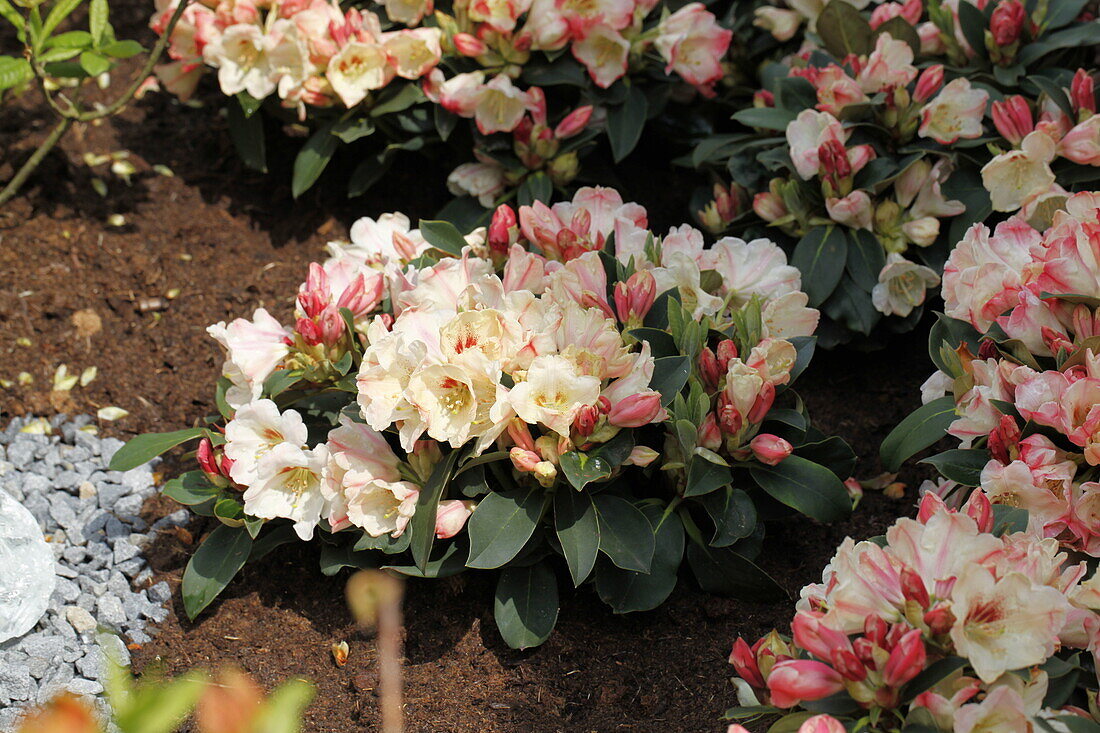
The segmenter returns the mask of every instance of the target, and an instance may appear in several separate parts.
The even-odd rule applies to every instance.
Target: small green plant
[[[0,55],[0,95],[17,93],[35,83],[58,120],[48,135],[0,192],[0,207],[14,197],[32,173],[76,122],[89,122],[117,114],[135,96],[163,53],[172,30],[190,1],[181,0],[162,35],[158,39],[135,78],[111,102],[88,104],[83,99],[88,84],[94,80],[104,86],[109,84],[109,74],[121,60],[142,54],[145,50],[138,41],[118,39],[109,21],[109,0],[89,0],[87,30],[70,30],[59,32],[67,19],[83,4],[84,0],[59,0],[55,3],[36,0],[15,0],[18,7],[8,0],[0,0],[0,15],[15,27],[18,39],[23,45],[23,57]]]

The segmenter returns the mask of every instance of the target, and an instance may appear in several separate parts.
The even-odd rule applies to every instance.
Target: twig
[[[47,137],[0,192],[0,208],[14,197],[21,187],[45,157],[68,131],[75,121],[86,122],[113,115],[131,100],[162,55],[169,42],[172,32],[191,0],[180,0],[164,31],[160,36],[135,79],[127,89],[109,105],[93,111],[81,112],[69,101],[70,109],[64,109],[52,98],[45,86],[42,72],[31,51],[31,67],[42,88],[43,93],[49,106],[62,118]]]

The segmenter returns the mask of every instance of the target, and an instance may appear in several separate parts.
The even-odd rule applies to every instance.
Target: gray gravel
[[[56,556],[57,585],[45,615],[28,635],[0,644],[0,731],[11,730],[25,706],[43,703],[61,690],[92,697],[101,694],[105,653],[125,664],[130,663],[126,642],[145,643],[153,632],[152,625],[165,620],[171,590],[164,581],[149,586],[152,578],[140,551],[163,527],[186,524],[189,515],[184,508],[150,526],[137,516],[145,499],[155,493],[151,463],[126,472],[109,471],[106,465],[123,443],[113,438],[102,439],[82,428],[93,425],[93,417],[57,417],[50,421],[51,435],[20,432],[33,421],[28,418],[15,418],[0,435],[0,487],[22,503],[40,523]]]

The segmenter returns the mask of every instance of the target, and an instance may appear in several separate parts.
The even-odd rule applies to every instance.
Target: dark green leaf
[[[462,572],[465,568],[464,559],[466,554],[464,545],[459,542],[450,542],[442,552],[433,557],[422,567],[418,565],[388,565],[382,566],[382,570],[390,570],[410,577],[423,578],[442,578],[454,576]]]
[[[675,587],[679,568],[684,554],[684,530],[679,516],[673,513],[661,520],[664,507],[647,503],[643,510],[652,525],[661,524],[655,531],[655,549],[650,573],[623,570],[606,561],[597,564],[595,582],[597,592],[602,600],[613,608],[615,613],[637,612],[651,610],[664,602]]]
[[[587,579],[595,563],[599,548],[600,532],[596,509],[588,492],[574,490],[569,487],[561,487],[554,496],[554,520],[555,530],[563,551],[574,585],[578,586]]]
[[[573,488],[579,490],[585,487],[588,483],[602,481],[611,477],[615,470],[625,462],[634,446],[632,434],[629,430],[622,430],[606,443],[588,452],[574,450],[560,455],[560,466]]]
[[[247,168],[261,172],[267,172],[265,139],[262,120],[260,116],[248,116],[240,104],[228,104],[227,109],[227,121],[231,139],[238,155]]]
[[[851,501],[841,480],[831,470],[796,455],[791,455],[775,466],[754,465],[750,466],[750,473],[759,486],[774,499],[806,515],[823,522],[837,521],[850,514],[852,507]]]
[[[799,445],[796,449],[798,455],[813,462],[827,467],[843,481],[852,476],[855,469],[857,458],[851,447],[841,438],[837,436],[832,436],[819,441]]]
[[[530,206],[536,201],[548,203],[553,195],[553,183],[545,173],[540,171],[529,175],[522,182],[517,193],[518,203],[522,206]]]
[[[467,244],[463,236],[454,225],[447,221],[441,221],[421,220],[419,224],[420,231],[426,241],[435,248],[456,257],[460,257],[463,249]]]
[[[418,85],[414,84],[398,85],[389,86],[379,97],[377,102],[373,104],[370,110],[370,117],[376,117],[402,111],[414,105],[426,100],[426,98]]]
[[[879,274],[885,265],[885,252],[879,240],[870,232],[863,229],[849,233],[846,266],[846,270],[856,285],[862,290],[869,294],[878,283]]]
[[[771,577],[756,565],[730,548],[704,547],[692,541],[687,547],[687,555],[688,561],[702,589],[707,592],[736,597],[754,601],[765,601],[787,599],[787,594]]]
[[[185,610],[188,616],[192,620],[213,601],[239,571],[249,556],[253,540],[243,527],[233,528],[220,524],[201,544],[189,561],[184,572],[181,589]]]
[[[741,489],[726,488],[725,490],[711,493],[697,500],[708,513],[715,526],[715,531],[709,544],[714,547],[726,547],[752,534],[757,522],[757,512],[750,496]]]
[[[713,463],[697,455],[693,455],[689,461],[684,492],[684,497],[692,497],[705,495],[729,484],[733,478],[729,467]]]
[[[1100,28],[1100,22],[1092,21],[1068,27],[1041,37],[1039,41],[1029,44],[1022,49],[1017,58],[1017,62],[1027,67],[1052,51],[1066,48],[1087,46],[1094,43]]]
[[[791,264],[798,268],[802,274],[803,288],[809,298],[809,305],[815,307],[821,304],[836,288],[844,272],[847,258],[848,240],[840,226],[814,227],[796,245],[791,258]]]
[[[268,397],[273,398],[281,394],[302,379],[302,373],[297,370],[290,370],[284,369],[273,372],[265,381],[263,387],[263,391]]]
[[[466,562],[467,567],[479,569],[493,569],[503,566],[514,558],[528,541],[541,517],[544,503],[544,492],[540,487],[535,486],[513,491],[489,493],[478,505],[469,519],[467,530],[470,541],[469,557]]]
[[[306,142],[296,157],[293,168],[292,181],[292,196],[296,198],[313,186],[329,163],[337,148],[340,140],[331,133],[333,124],[329,123],[318,129]]]
[[[787,127],[797,116],[797,112],[785,109],[772,107],[763,107],[761,108],[747,108],[739,111],[732,116],[734,120],[750,127],[772,130],[785,131]]]
[[[453,451],[436,465],[426,485],[420,490],[417,500],[416,509],[407,531],[411,532],[410,545],[415,563],[421,570],[425,572],[435,538],[435,526],[439,500],[453,473],[459,454],[458,449]]]
[[[889,471],[897,471],[905,460],[936,442],[946,434],[947,429],[956,418],[954,397],[947,395],[926,404],[912,413],[893,429],[880,446],[880,454],[885,468]]]
[[[553,572],[545,563],[541,562],[531,566],[506,568],[501,572],[496,588],[494,603],[494,615],[497,626],[505,642],[512,648],[522,650],[540,645],[547,639],[555,626],[558,613],[558,588]]]
[[[373,121],[368,118],[357,118],[343,121],[335,125],[332,130],[332,134],[339,138],[342,141],[349,144],[370,135],[374,132],[375,128]]]
[[[621,161],[635,148],[645,125],[648,112],[648,101],[641,89],[631,86],[622,105],[612,108],[608,113],[607,132],[615,162]]]
[[[822,304],[821,310],[838,324],[852,331],[869,336],[874,327],[882,319],[882,314],[874,307],[869,293],[860,288],[850,276],[844,274],[832,295]]]
[[[988,23],[986,17],[976,6],[969,3],[961,3],[957,9],[958,17],[958,26],[968,43],[978,56],[984,58],[989,55],[985,45],[985,32],[988,27]],[[966,9],[960,6],[967,5]]]
[[[190,471],[166,482],[161,490],[164,495],[183,505],[191,506],[204,503],[218,494],[220,489],[212,484],[201,471]]]
[[[648,573],[651,567],[654,551],[654,533],[649,521],[643,513],[629,501],[614,495],[603,493],[594,496],[593,500],[598,517],[600,531],[599,550],[609,557],[614,564],[622,569]]]
[[[976,487],[980,485],[980,478],[982,470],[991,458],[989,452],[983,449],[952,449],[925,459],[919,462],[933,465],[941,475],[964,486]]]
[[[866,55],[873,51],[872,29],[869,23],[853,5],[843,0],[830,0],[817,18],[817,31],[825,48],[836,58],[843,59],[849,54]]]
[[[659,358],[655,359],[653,376],[650,382],[650,388],[661,393],[662,397],[661,401],[663,406],[669,406],[686,384],[691,371],[691,362],[687,356],[680,355]]]
[[[996,536],[1021,532],[1027,529],[1029,517],[1028,512],[1022,508],[999,504],[994,504],[993,509],[993,528],[989,531]]]
[[[112,456],[109,466],[110,470],[119,471],[127,471],[143,464],[155,457],[183,443],[203,436],[204,432],[203,428],[190,428],[166,433],[153,433],[136,436],[129,441]]]
[[[909,45],[915,55],[919,55],[921,50],[921,41],[919,35],[913,25],[900,16],[896,16],[880,24],[873,32],[873,42],[879,35],[887,34],[896,40],[904,41]]]
[[[947,657],[934,662],[914,678],[903,688],[901,695],[902,700],[909,700],[934,687],[939,683],[967,665],[967,660],[960,657]]]

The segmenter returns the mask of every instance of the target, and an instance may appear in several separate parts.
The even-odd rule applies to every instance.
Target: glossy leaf
[[[541,517],[544,503],[544,492],[541,487],[533,486],[518,490],[503,492],[491,492],[482,499],[468,520],[467,533],[470,539],[470,548],[466,566],[479,569],[491,569],[501,567],[510,561],[519,553],[533,533]]]
[[[333,126],[331,122],[317,130],[306,142],[294,160],[291,189],[293,198],[297,198],[308,189],[313,186],[329,163],[339,144],[339,139],[330,133]]]
[[[756,601],[778,600],[787,598],[786,592],[765,572],[749,560],[730,548],[704,547],[692,541],[687,547],[687,555],[688,561],[702,589],[707,592],[736,597]]]
[[[933,465],[944,477],[965,486],[977,487],[981,484],[980,478],[982,470],[991,458],[989,452],[983,449],[952,449],[925,459],[919,462]]]
[[[426,241],[433,247],[455,257],[460,257],[463,249],[467,244],[465,239],[455,226],[447,221],[438,220],[434,221],[428,220],[421,220],[419,225],[421,233]]]
[[[577,587],[588,578],[595,564],[599,549],[600,531],[597,513],[590,494],[585,491],[577,491],[569,487],[561,487],[555,494],[553,503],[555,532],[562,548],[573,583]]]
[[[506,643],[512,648],[522,650],[540,645],[547,639],[555,626],[558,613],[558,589],[553,571],[544,563],[538,563],[530,566],[505,568],[500,574],[496,588],[494,603],[494,616],[498,630]]]
[[[698,500],[707,512],[715,526],[715,530],[709,544],[714,547],[726,547],[751,535],[757,524],[757,515],[755,506],[751,498],[744,490],[728,488],[722,491],[714,492]]]
[[[837,521],[850,514],[852,507],[851,501],[841,480],[827,468],[796,455],[790,455],[776,466],[752,465],[749,472],[759,486],[774,499],[808,516],[823,522]]]
[[[912,413],[899,423],[884,440],[880,448],[880,454],[885,468],[889,471],[897,471],[905,460],[933,444],[946,435],[947,429],[956,418],[954,397],[947,395],[924,405]]]
[[[436,465],[426,485],[420,490],[417,500],[415,513],[409,523],[407,531],[411,532],[410,546],[416,566],[425,571],[435,539],[435,526],[439,500],[450,479],[459,456],[459,450],[453,450]]]
[[[809,298],[809,306],[815,307],[821,304],[836,288],[843,274],[846,265],[848,241],[842,229],[836,226],[819,227],[811,229],[796,245],[791,258],[791,264],[798,268],[802,274],[803,288]]]
[[[655,608],[665,601],[676,586],[679,568],[684,554],[685,535],[681,519],[674,513],[669,515],[661,522],[664,506],[648,504],[642,510],[655,529],[655,548],[650,573],[623,570],[606,561],[601,561],[596,568],[595,587],[600,598],[612,608],[615,613],[622,613],[646,611]]]
[[[639,141],[648,113],[648,100],[640,88],[631,86],[622,105],[609,109],[607,123],[607,132],[615,162],[619,162],[633,151]]]
[[[652,526],[644,514],[628,500],[610,494],[602,493],[594,496],[593,500],[597,514],[600,530],[599,549],[617,566],[625,570],[649,572],[653,558],[655,541]]]
[[[253,540],[243,527],[233,528],[220,524],[202,543],[188,562],[182,578],[181,590],[186,614],[192,620],[213,601],[239,571],[249,556]]]
[[[110,471],[127,471],[140,466],[167,451],[185,442],[199,438],[204,434],[204,429],[195,427],[167,433],[153,433],[136,436],[129,441],[112,456],[109,466]]]

